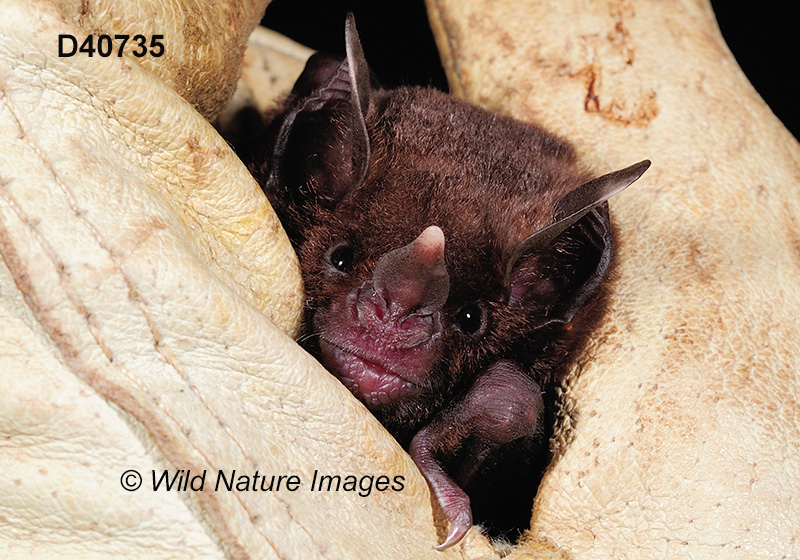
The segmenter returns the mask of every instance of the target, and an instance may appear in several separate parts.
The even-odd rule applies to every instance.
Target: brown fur
[[[607,207],[603,202],[542,248],[511,257],[522,242],[558,219],[559,205],[589,177],[577,168],[574,150],[568,143],[534,126],[496,115],[431,89],[401,88],[389,91],[372,86],[351,98],[345,86],[348,64],[322,55],[312,58],[289,99],[251,155],[249,165],[281,218],[299,255],[306,288],[307,312],[304,345],[338,376],[337,365],[320,352],[320,340],[359,339],[370,331],[352,305],[366,289],[372,290],[377,263],[388,253],[410,245],[428,226],[437,225],[445,235],[444,260],[450,285],[445,304],[433,312],[431,338],[416,351],[423,354],[423,373],[413,379],[419,392],[380,403],[362,399],[405,447],[423,431],[422,443],[460,486],[469,488],[478,519],[489,519],[505,529],[526,524],[539,470],[544,466],[555,387],[575,348],[594,324],[602,308],[590,298],[608,265],[611,238]],[[525,434],[506,444],[506,433],[492,421],[527,383],[516,374],[533,380],[534,400],[545,403],[535,419],[512,418],[507,428]],[[409,352],[378,341],[378,364],[394,373],[406,367],[398,359],[416,360]],[[463,333],[456,320],[464,305],[481,305],[484,321],[476,334]],[[501,362],[511,364],[511,385],[479,384],[494,389],[476,390],[478,378]],[[512,511],[512,519],[496,519],[497,512],[481,493],[496,482],[503,488],[504,512]],[[343,246],[352,252],[352,265],[344,272],[331,266],[332,251]],[[432,483],[437,475],[422,463],[420,467]],[[446,513],[462,509],[442,502]]]

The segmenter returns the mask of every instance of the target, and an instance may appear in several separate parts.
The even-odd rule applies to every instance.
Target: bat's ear
[[[606,273],[611,259],[611,230],[606,201],[615,194],[625,189],[642,175],[651,164],[648,159],[631,166],[594,179],[574,189],[558,202],[554,218],[551,224],[531,234],[517,246],[507,264],[505,279],[509,305],[528,305],[546,309],[543,324],[558,322],[568,323],[596,290]]]
[[[311,57],[293,89],[294,106],[286,115],[279,130],[273,154],[269,183],[275,182],[294,198],[315,197],[320,204],[333,206],[360,184],[366,174],[370,158],[370,143],[365,120],[372,104],[373,90],[371,75],[356,30],[353,15],[348,13],[345,30],[346,50],[347,54],[344,58],[318,53]]]

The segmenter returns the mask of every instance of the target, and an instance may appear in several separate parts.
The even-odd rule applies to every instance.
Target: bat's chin
[[[320,345],[323,363],[347,388],[369,408],[374,409],[404,400],[417,395],[422,392],[421,387],[405,378],[400,374],[386,366],[379,364],[373,359],[369,359],[322,338]]]

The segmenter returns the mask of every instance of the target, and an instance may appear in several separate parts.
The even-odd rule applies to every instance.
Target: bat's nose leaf
[[[445,238],[443,232],[438,226],[433,225],[426,228],[417,238],[407,245],[389,252],[381,257],[374,272],[373,279],[375,290],[385,298],[392,314],[397,317],[407,316],[412,314],[429,315],[442,307],[447,300],[450,282],[444,259]]]

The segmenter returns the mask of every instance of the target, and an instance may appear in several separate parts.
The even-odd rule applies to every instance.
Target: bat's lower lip
[[[350,391],[370,408],[378,408],[404,399],[420,392],[420,387],[391,370],[343,348],[328,340],[322,339],[320,345],[324,363],[328,368]]]

